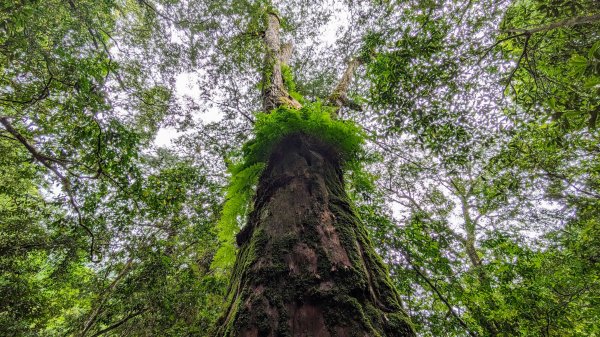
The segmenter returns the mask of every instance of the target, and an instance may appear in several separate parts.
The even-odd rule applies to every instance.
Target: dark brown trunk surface
[[[318,337],[341,336],[414,336],[413,328],[401,306],[399,297],[388,276],[387,270],[375,252],[364,228],[353,211],[344,188],[343,177],[337,153],[333,148],[316,139],[300,134],[287,137],[275,148],[259,181],[254,207],[246,226],[237,237],[240,248],[234,268],[229,296],[229,306],[219,325],[216,335],[253,337],[262,336]]]

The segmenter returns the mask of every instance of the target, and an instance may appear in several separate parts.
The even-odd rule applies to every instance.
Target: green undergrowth
[[[265,167],[273,148],[286,136],[296,133],[303,133],[321,140],[336,148],[342,166],[345,170],[356,171],[362,168],[361,162],[365,152],[362,146],[365,140],[365,135],[361,128],[352,121],[337,120],[332,117],[335,108],[325,106],[319,102],[307,104],[300,110],[285,107],[281,107],[268,114],[264,113],[257,114],[253,132],[254,138],[247,142],[242,148],[242,155],[229,166],[228,170],[231,175],[221,216],[217,225],[218,235],[221,245],[214,258],[212,265],[213,269],[224,270],[232,266],[235,260],[235,251],[234,236],[245,223],[246,216],[251,210],[251,203],[259,177]]]

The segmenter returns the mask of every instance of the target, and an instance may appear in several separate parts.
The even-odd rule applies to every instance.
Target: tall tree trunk
[[[413,329],[403,309],[397,292],[391,283],[386,269],[374,250],[365,229],[354,212],[344,188],[343,176],[336,150],[318,139],[302,134],[293,134],[282,140],[275,148],[259,181],[253,209],[246,226],[237,237],[240,248],[234,268],[228,299],[229,306],[218,327],[216,336],[279,336],[302,337],[341,336],[414,336]]]

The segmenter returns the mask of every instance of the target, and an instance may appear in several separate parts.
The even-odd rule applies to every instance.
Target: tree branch
[[[445,298],[433,283],[422,273],[418,267],[411,263],[412,268],[431,288],[435,292],[437,296],[445,305],[448,309],[448,311],[459,323],[467,332],[471,336],[478,336],[472,332],[469,328],[467,324],[460,318],[446,298]]]
[[[9,133],[26,148],[33,158],[39,162],[54,174],[60,181],[69,199],[69,201],[75,212],[77,214],[78,224],[81,227],[87,232],[91,239],[90,252],[90,259],[94,262],[98,262],[94,259],[95,237],[91,229],[84,224],[83,217],[79,207],[76,202],[71,186],[70,180],[57,169],[53,164],[57,164],[65,167],[67,161],[45,155],[39,152],[29,143],[25,137],[14,128],[7,117],[0,117],[0,122]]]
[[[149,310],[147,309],[143,309],[136,312],[132,313],[128,315],[124,318],[116,323],[106,328],[99,331],[90,337],[97,337],[106,333],[124,324],[128,321],[142,314],[147,311]]]
[[[296,100],[289,95],[284,86],[281,68],[282,60],[287,61],[291,55],[291,45],[285,44],[282,49],[279,35],[280,25],[279,17],[275,13],[269,12],[267,20],[267,27],[264,34],[264,41],[266,49],[264,64],[263,81],[262,95],[263,101],[263,110],[267,113],[282,105],[287,105],[299,109],[302,105]]]
[[[501,30],[498,32],[505,34],[515,34],[501,39],[496,42],[491,46],[486,49],[483,54],[478,61],[478,65],[486,57],[493,48],[497,46],[501,43],[508,40],[523,36],[530,36],[533,34],[550,30],[563,27],[567,27],[584,24],[590,23],[594,23],[600,20],[600,13],[589,16],[577,17],[561,21],[538,27],[528,29],[518,28],[514,28],[505,30]]]
[[[411,257],[408,251],[405,247],[402,247],[405,254],[403,254],[407,260],[407,261],[416,274],[424,280],[435,293],[440,300],[444,303],[447,308],[449,312],[459,323],[466,331],[469,335],[474,337],[478,335],[471,331],[469,327],[455,311],[453,307],[443,295],[440,291],[424,274],[413,262]]]
[[[1,98],[0,97],[0,101],[25,105],[26,104],[33,104],[40,100],[44,99],[49,96],[50,90],[50,86],[54,78],[51,73],[50,76],[48,80],[44,83],[44,86],[39,94],[36,96],[24,101],[11,99]]]
[[[521,34],[512,35],[508,37],[501,39],[496,42],[491,46],[487,48],[486,49],[483,54],[479,59],[477,63],[478,64],[480,64],[483,59],[488,55],[490,51],[501,43],[521,36],[527,35],[527,33],[519,33]]]
[[[145,0],[138,0],[138,2],[146,7],[152,12],[159,17],[171,22],[177,25],[189,24],[192,23],[197,25],[199,24],[203,24],[209,21],[208,20],[208,19],[198,22],[192,22],[188,20],[178,20],[174,19],[163,13],[155,8],[152,4]]]
[[[590,116],[589,120],[588,121],[588,127],[590,131],[591,131],[595,130],[596,126],[596,122],[598,117],[598,115],[600,112],[600,107],[599,105],[596,109],[589,112]]]
[[[526,33],[525,36],[525,40],[522,53],[521,54],[517,62],[517,63],[509,75],[506,86],[505,85],[504,92],[505,92],[507,88],[511,85],[512,80],[523,59],[527,52],[528,44],[531,36],[530,33]]]
[[[590,23],[594,23],[600,20],[600,13],[598,13],[593,15],[587,16],[576,17],[542,26],[528,29],[516,28],[499,31],[502,33],[523,33],[531,35],[531,34],[563,27],[568,27],[573,26]]]
[[[130,271],[133,264],[133,257],[130,257],[123,268],[107,288],[103,292],[101,295],[102,297],[99,304],[96,307],[90,316],[87,320],[80,335],[82,337],[88,332],[97,320],[98,316],[103,312],[104,305],[108,299],[108,296],[113,292],[117,285],[128,273]],[[98,336],[101,334],[100,332],[92,336]],[[109,331],[105,329],[107,331],[101,330],[102,333]]]
[[[285,42],[281,47],[279,59],[280,59],[281,64],[288,64],[288,63],[291,58],[293,50],[293,44],[290,42]]]
[[[347,106],[354,109],[358,110],[362,110],[360,106],[348,98],[347,95],[348,89],[353,78],[356,70],[362,63],[359,58],[353,58],[348,64],[341,78],[331,94],[328,99],[331,104],[338,107]]]
[[[49,162],[60,164],[58,165],[63,165],[69,161],[53,157],[40,153],[30,144],[28,142],[25,137],[18,132],[12,125],[9,121],[7,117],[0,117],[0,122],[4,127],[14,138],[13,140],[19,141],[30,153],[34,158],[56,174],[60,179],[64,179],[64,176],[60,172],[56,172],[56,167],[55,169]]]
[[[265,70],[263,76],[263,85],[264,85],[262,94],[263,98],[263,109],[267,113],[279,106],[278,99],[281,95],[283,88],[283,82],[281,70],[280,49],[280,37],[279,33],[280,25],[279,19],[277,15],[273,13],[268,13],[267,26],[264,36],[264,41],[266,49],[264,64]]]

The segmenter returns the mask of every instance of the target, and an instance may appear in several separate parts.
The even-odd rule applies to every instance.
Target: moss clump
[[[281,70],[283,82],[289,93],[290,92],[294,92],[296,91],[296,87],[295,83],[293,79],[293,73],[291,67],[285,64],[281,64]]]

